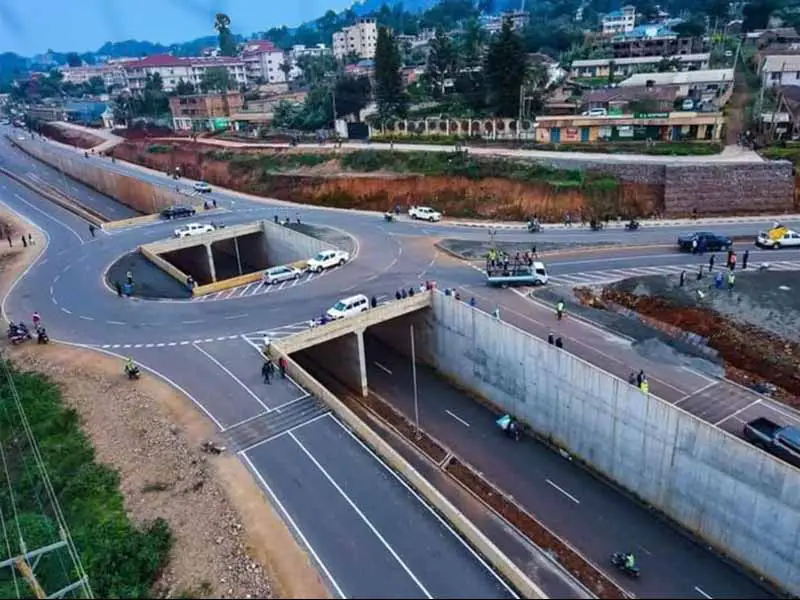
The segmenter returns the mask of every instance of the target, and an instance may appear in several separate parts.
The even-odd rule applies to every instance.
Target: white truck
[[[436,222],[440,221],[442,216],[441,213],[429,207],[411,207],[408,212],[410,218],[432,222]]]

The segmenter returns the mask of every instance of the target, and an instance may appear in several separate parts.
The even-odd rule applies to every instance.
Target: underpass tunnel
[[[196,281],[198,285],[204,285],[212,283],[216,281],[216,275],[213,263],[206,245],[200,243],[200,245],[179,249],[162,253],[159,256],[186,274],[190,276]]]
[[[430,355],[430,342],[431,330],[428,320],[431,309],[427,309],[395,318],[305,349],[293,354],[292,358],[312,375],[321,381],[333,379],[351,391],[365,397],[369,394],[370,390],[367,374],[372,364],[385,371],[389,370],[381,363],[388,347],[406,359],[410,368],[412,355],[419,364],[433,364]]]
[[[267,262],[266,246],[263,239],[264,235],[262,231],[242,236],[225,239],[214,242],[210,245],[212,258],[217,278],[221,280],[264,270],[270,266]]]

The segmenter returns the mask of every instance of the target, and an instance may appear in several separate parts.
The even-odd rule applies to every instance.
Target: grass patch
[[[160,154],[164,154],[171,153],[172,149],[170,146],[161,144],[157,144],[151,145],[147,148],[147,153]]]
[[[800,164],[800,144],[792,143],[786,143],[786,145],[765,147],[759,153],[764,157],[771,160],[788,160],[796,165]]]
[[[259,172],[263,174],[276,173],[303,168],[311,168],[331,161],[336,158],[333,154],[323,153],[279,153],[264,155],[255,155],[213,152],[212,157],[218,160],[228,161],[232,169],[242,171]]]
[[[101,598],[148,598],[150,589],[167,561],[172,539],[167,523],[160,518],[143,528],[137,528],[130,520],[124,508],[118,473],[107,466],[96,462],[94,450],[81,429],[78,414],[64,404],[58,385],[40,374],[18,371],[9,363],[4,364],[12,374],[13,390],[7,377],[0,373],[0,442],[4,450],[13,497],[7,485],[0,489],[0,503],[8,528],[0,534],[4,555],[9,544],[13,554],[18,554],[20,546],[18,527],[28,551],[59,541],[59,530],[55,515],[43,485],[43,479],[34,457],[34,450],[25,435],[20,413],[16,408],[15,393],[24,409],[49,477],[95,596]],[[62,548],[42,556],[36,568],[37,578],[47,593],[53,593],[78,578],[66,549]],[[18,597],[11,573],[5,569],[0,576],[0,598]],[[24,581],[17,577],[17,584],[23,597],[35,597]]]

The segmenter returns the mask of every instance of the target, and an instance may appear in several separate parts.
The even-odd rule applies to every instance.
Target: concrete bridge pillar
[[[214,262],[213,255],[210,243],[205,243],[204,245],[206,252],[207,259],[209,272],[212,282],[217,282]]]

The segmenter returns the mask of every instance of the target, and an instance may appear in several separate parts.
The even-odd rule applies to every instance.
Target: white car
[[[409,209],[409,216],[413,219],[425,220],[431,222],[436,222],[440,221],[442,216],[441,213],[429,207],[413,207]]]
[[[298,279],[302,275],[302,271],[291,266],[285,265],[268,268],[264,273],[263,280],[264,285],[270,285]]]
[[[800,233],[783,227],[779,227],[766,232],[764,231],[760,232],[756,241],[756,245],[763,248],[776,249],[787,247],[796,247],[800,246]]]
[[[173,231],[176,238],[181,238],[205,234],[215,231],[215,227],[209,224],[204,224],[192,223],[176,229]]]
[[[211,186],[207,183],[203,181],[198,181],[200,182],[195,182],[193,186],[194,190],[200,193],[210,193],[212,190]]]
[[[322,272],[323,270],[338,266],[343,266],[350,258],[349,253],[341,250],[323,250],[317,254],[307,262],[307,270],[317,273]]]
[[[345,318],[367,311],[371,307],[368,299],[363,293],[342,299],[338,302],[326,312],[327,317],[333,320]]]

